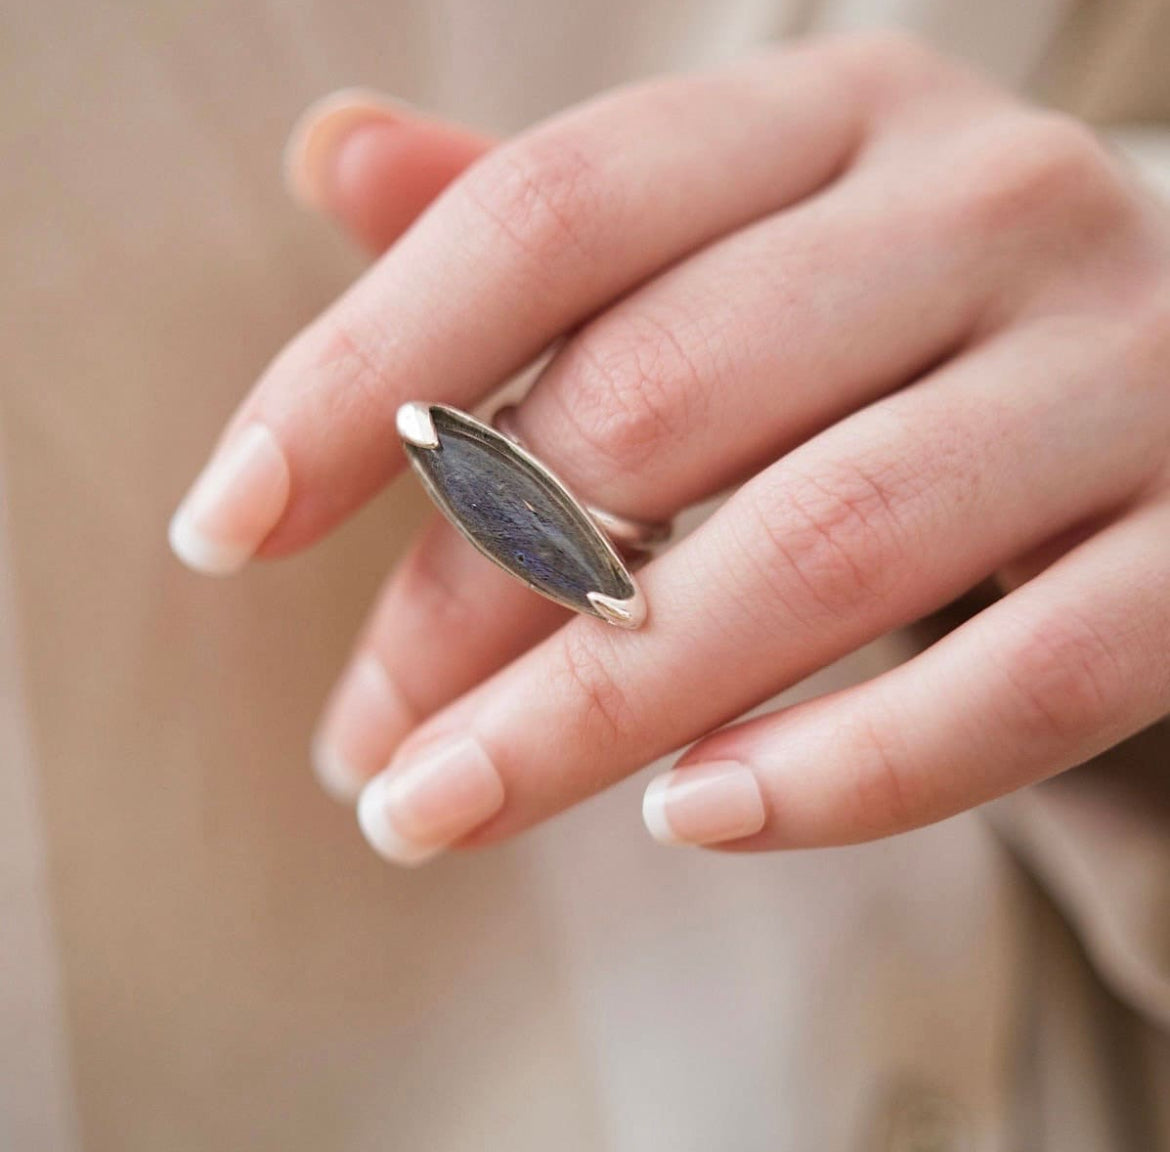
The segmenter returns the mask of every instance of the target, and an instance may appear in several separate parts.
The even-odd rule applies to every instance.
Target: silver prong
[[[626,599],[619,599],[597,592],[587,592],[587,598],[601,617],[613,625],[628,629],[638,629],[646,619],[646,605],[640,591],[635,589],[634,595]]]
[[[420,448],[437,448],[440,442],[431,415],[429,405],[418,402],[405,402],[396,411],[396,427],[399,435],[405,442]]]

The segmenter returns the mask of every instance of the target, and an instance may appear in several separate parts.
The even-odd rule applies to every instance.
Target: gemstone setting
[[[507,437],[463,412],[445,405],[412,403],[399,409],[397,424],[409,461],[433,501],[450,521],[483,554],[536,591],[565,606],[623,628],[638,628],[646,616],[641,595],[622,558],[583,506],[545,465]]]

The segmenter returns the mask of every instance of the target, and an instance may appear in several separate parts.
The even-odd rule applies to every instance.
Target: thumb
[[[362,246],[377,254],[393,243],[446,185],[493,145],[490,139],[460,126],[423,116],[408,105],[367,90],[349,89],[330,94],[309,107],[294,127],[285,150],[285,180],[291,195],[305,206],[331,216]]]

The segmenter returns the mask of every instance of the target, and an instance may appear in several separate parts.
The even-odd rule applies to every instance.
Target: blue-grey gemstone
[[[550,473],[498,432],[453,409],[433,404],[429,409],[438,442],[437,447],[421,447],[406,441],[405,451],[431,497],[452,523],[484,554],[537,591],[577,611],[600,615],[587,596],[591,591],[623,601],[635,595],[635,588],[630,574],[593,521]]]
[[[635,584],[599,528],[550,473],[503,435],[451,407],[429,406],[438,446],[430,449],[405,442],[406,453],[430,496],[444,514],[483,554],[537,591],[576,611],[599,615],[588,596],[593,591],[621,601],[633,597]]]

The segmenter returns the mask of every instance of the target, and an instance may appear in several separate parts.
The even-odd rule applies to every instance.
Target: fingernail
[[[358,128],[373,124],[394,125],[411,114],[410,106],[373,91],[353,88],[334,92],[313,103],[300,117],[290,133],[284,152],[283,167],[286,187],[293,198],[307,208],[322,210],[328,207],[333,176],[339,165],[342,149]]]
[[[644,794],[643,819],[651,835],[662,844],[711,844],[743,838],[761,830],[765,822],[765,810],[759,785],[753,772],[742,764],[734,761],[713,761],[674,770],[651,781]]]
[[[262,424],[250,424],[238,431],[217,453],[201,474],[173,517],[169,530],[170,546],[178,558],[190,568],[208,575],[227,575],[237,571],[246,564],[283,514],[290,490],[290,475],[286,458],[271,431]]]
[[[395,749],[412,727],[413,720],[408,707],[378,658],[368,653],[354,661],[333,693],[313,744],[312,752],[314,772],[323,789],[338,802],[351,804],[356,801],[362,789],[389,761]]]
[[[373,849],[390,862],[407,865],[420,865],[485,822],[500,809],[504,801],[504,787],[498,772],[479,742],[467,737],[441,748],[429,750],[416,760],[392,767],[371,781],[362,792],[358,806],[358,823]]]

